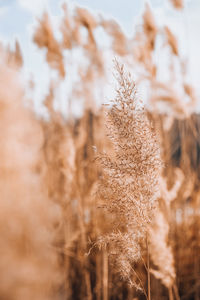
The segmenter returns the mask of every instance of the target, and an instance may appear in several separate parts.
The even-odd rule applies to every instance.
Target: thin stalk
[[[147,271],[148,287],[148,300],[151,300],[151,296],[150,285],[150,264],[149,253],[148,238],[146,235],[146,240],[147,256]]]
[[[180,300],[180,295],[179,297],[178,289],[176,283],[175,285],[174,283],[173,288],[175,296],[175,298],[176,300]]]
[[[168,287],[169,299],[170,300],[174,300],[172,288],[171,286],[169,289]]]
[[[147,295],[143,284],[141,279],[140,278],[140,277],[137,273],[133,268],[131,268],[133,272],[136,276],[139,281],[140,285],[140,287],[142,290],[142,291],[144,294],[147,300],[148,300],[148,296]]]
[[[108,255],[106,250],[103,250],[103,300],[108,300]]]

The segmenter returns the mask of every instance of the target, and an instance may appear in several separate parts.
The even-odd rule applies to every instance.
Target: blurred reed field
[[[187,79],[187,62],[182,58],[176,36],[167,26],[159,28],[150,5],[146,5],[141,20],[132,37],[127,37],[116,21],[92,13],[85,8],[63,4],[58,31],[61,38],[57,39],[50,15],[46,13],[37,22],[33,38],[38,51],[43,51],[49,68],[53,73],[48,93],[44,99],[45,115],[35,112],[33,102],[26,92],[27,85],[34,92],[35,83],[22,81],[23,58],[18,41],[14,50],[1,44],[0,69],[0,186],[1,190],[0,211],[0,300],[65,300],[86,299],[107,300],[111,299],[200,300],[200,193],[199,189],[200,175],[200,116],[195,111],[198,100],[192,85]],[[106,105],[98,105],[96,100],[108,78],[106,61],[114,57],[113,70],[116,89],[115,97]],[[76,63],[76,79],[71,82],[70,92],[66,98],[66,112],[54,108],[59,100],[58,91],[61,85],[74,76],[71,71]],[[145,84],[147,88],[148,102],[144,104],[138,92]],[[101,46],[101,41],[97,36],[100,31],[109,37],[111,42],[105,46]],[[73,107],[75,102],[82,106],[82,112],[78,117],[73,115]],[[171,5],[178,10],[184,9],[184,2],[172,0]],[[83,59],[77,64],[73,56],[79,50]],[[161,63],[157,58],[162,52],[167,57]],[[159,75],[163,72],[167,73],[164,79]]]

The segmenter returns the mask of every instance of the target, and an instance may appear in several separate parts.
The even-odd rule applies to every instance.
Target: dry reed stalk
[[[133,263],[141,259],[141,249],[140,245],[141,241],[145,239],[148,225],[152,219],[157,197],[158,187],[158,182],[161,166],[160,152],[159,145],[156,134],[147,117],[145,109],[136,97],[135,85],[130,76],[126,74],[123,67],[116,63],[116,67],[117,73],[116,77],[119,85],[116,98],[107,113],[108,117],[107,123],[108,129],[108,134],[114,146],[115,152],[113,159],[106,153],[99,155],[97,158],[103,170],[103,174],[98,191],[99,198],[104,200],[104,204],[115,224],[115,231],[103,237],[99,241],[101,245],[109,244],[109,251],[110,257],[114,259],[117,267],[122,276],[127,279],[138,288],[142,289],[141,285],[135,282],[131,282],[130,275],[133,271],[132,267]]]
[[[184,0],[170,0],[173,5],[176,9],[183,9],[184,7]]]
[[[135,64],[136,66],[141,64],[144,70],[143,69],[144,75],[143,73],[139,75],[139,81],[144,79],[144,77],[148,76],[150,77],[150,81],[156,77],[157,68],[153,60],[153,52],[155,51],[156,39],[157,36],[159,32],[159,29],[157,25],[152,11],[149,5],[150,4],[146,4],[145,9],[143,15],[143,21],[141,26],[137,30],[133,39],[133,48]]]
[[[167,39],[167,42],[171,49],[174,55],[178,56],[179,55],[178,42],[175,36],[169,28],[168,26],[165,26],[165,31]]]
[[[153,50],[155,46],[155,41],[158,30],[154,16],[152,11],[148,3],[147,3],[145,7],[145,11],[143,15],[143,28],[145,36],[146,36],[147,44],[148,47],[150,52],[153,51]]]
[[[135,66],[142,65],[145,74],[138,74],[141,80],[149,80],[154,101],[159,102],[161,98],[170,103],[175,115],[184,116],[189,107],[182,104],[168,82],[161,83],[155,80],[157,69],[153,59],[157,35],[165,32],[158,28],[152,13],[148,8],[145,13],[138,43],[135,44],[125,36],[116,23],[108,21],[102,25],[100,20],[84,9],[76,9],[73,17],[66,8],[63,20],[63,43],[58,43],[55,38],[50,23],[41,24],[41,30],[36,30],[37,42],[39,46],[47,49],[47,59],[51,66],[60,70],[60,75],[64,74],[62,63],[62,50],[80,47],[89,63],[87,67],[81,66],[78,70],[80,80],[74,90],[74,96],[84,97],[92,111],[85,111],[83,117],[71,124],[65,122],[59,113],[54,112],[52,101],[55,97],[52,90],[46,102],[50,116],[49,123],[43,121],[37,122],[32,113],[28,112],[21,104],[16,108],[23,96],[19,82],[10,83],[17,74],[3,67],[1,76],[2,82],[0,103],[1,123],[1,167],[2,173],[0,177],[1,193],[1,250],[0,269],[3,274],[0,286],[0,299],[66,299],[102,297],[108,298],[108,278],[113,280],[112,290],[109,286],[109,298],[114,297],[118,299],[126,297],[133,298],[133,290],[120,282],[120,278],[114,274],[114,270],[108,263],[108,258],[115,258],[120,253],[117,259],[117,267],[125,272],[126,279],[132,273],[136,277],[139,268],[142,279],[146,276],[138,260],[137,269],[132,269],[135,261],[141,257],[142,249],[135,244],[141,241],[151,218],[146,217],[153,207],[146,209],[147,199],[153,193],[151,177],[151,156],[144,153],[152,151],[154,142],[149,146],[145,141],[155,141],[149,135],[149,123],[145,117],[146,111],[134,110],[129,101],[114,105],[108,110],[109,130],[115,150],[111,149],[109,142],[104,140],[101,111],[94,117],[93,90],[95,78],[103,75],[104,63],[100,56],[100,46],[95,38],[95,31],[98,26],[102,26],[112,39],[112,50],[126,59],[133,49],[138,55],[134,60]],[[170,237],[169,244],[174,246],[179,288],[183,299],[197,298],[199,293],[198,278],[199,229],[198,214],[188,217],[188,211],[198,211],[199,203],[199,196],[197,192],[199,184],[199,134],[198,121],[192,118],[185,121],[176,120],[163,130],[166,166],[164,179],[161,188],[163,208],[158,213],[155,223],[154,242],[158,239],[153,256],[160,276],[166,284],[170,282],[169,296],[179,299],[176,284],[171,287],[174,273],[168,274],[173,267],[173,260],[171,248],[166,241]],[[94,202],[90,195],[99,176],[102,177],[103,198],[109,211],[97,210],[97,198]],[[106,232],[112,232],[106,236],[109,246],[100,253],[92,253],[91,257],[85,256],[91,242]],[[15,49],[3,54],[4,59],[10,66],[15,64],[15,69],[21,66],[22,60],[18,44]],[[94,158],[93,145],[101,149],[109,148],[106,155],[102,155],[99,159],[103,167],[103,176],[101,169],[97,171],[91,162]],[[172,54],[172,59],[178,52],[178,47],[174,37],[165,31]],[[180,189],[180,178],[175,178],[174,169],[177,165],[184,170],[185,180]],[[183,81],[183,89],[191,100],[191,104],[195,97],[192,88]],[[163,298],[168,296],[158,280],[153,292],[160,288]],[[3,86],[9,84],[16,98]],[[60,273],[65,272],[65,282],[61,287],[62,279]],[[130,100],[131,88],[124,95]],[[83,29],[88,37],[84,40],[81,35]],[[162,245],[163,253],[155,254]],[[168,264],[159,264],[168,257]],[[134,162],[136,157],[140,162],[139,167]],[[181,211],[181,224],[177,217]],[[145,219],[145,225],[141,227],[136,222],[143,224]],[[98,118],[102,121],[94,125]],[[176,198],[170,207],[172,198]],[[34,215],[38,215],[36,223]],[[144,184],[139,184],[142,179]]]
[[[52,86],[44,102],[44,103],[49,113],[50,120],[48,121],[41,120],[41,123],[44,134],[44,143],[43,147],[44,159],[46,164],[45,175],[45,182],[49,197],[55,202],[61,204],[65,209],[70,202],[70,198],[72,194],[73,190],[73,185],[75,170],[75,147],[72,135],[72,131],[69,124],[66,123],[60,113],[55,111],[53,107],[54,95],[54,90]]]
[[[62,45],[63,49],[70,49],[72,48],[73,32],[73,20],[70,15],[68,11],[68,7],[66,3],[65,2],[62,6],[62,8],[64,12],[64,16],[61,23],[60,30],[62,34],[63,39],[62,41]]]
[[[124,34],[118,23],[114,20],[106,20],[102,19],[100,23],[100,24],[104,29],[107,34],[112,38],[112,48],[114,52],[115,53],[121,56],[125,56],[128,52],[128,46],[127,44],[128,40],[126,36]]]
[[[138,77],[138,83],[144,82],[146,85],[146,81],[150,84],[149,91],[151,95],[149,102],[151,107],[153,106],[155,111],[163,113],[161,103],[163,100],[166,104],[169,103],[169,108],[173,114],[179,117],[184,117],[189,115],[194,108],[195,99],[194,94],[187,94],[187,90],[185,89],[186,79],[184,67],[185,66],[184,59],[180,56],[178,43],[176,38],[172,31],[166,26],[162,27],[158,27],[155,19],[149,5],[147,5],[143,15],[143,24],[137,28],[136,33],[133,39],[134,44],[130,46],[134,54],[133,61],[134,59],[134,66],[136,69],[140,66]],[[167,73],[169,72],[169,79],[163,82],[163,91],[158,90],[155,85],[158,80],[157,76],[163,67],[158,60],[154,60],[156,56],[162,55],[163,51],[159,48],[159,42],[156,43],[157,38],[163,40],[163,47],[169,46],[171,50],[170,64],[166,65]],[[173,87],[174,83],[180,76],[184,78],[179,84],[180,96],[177,95],[177,91],[169,94],[168,91],[169,86]]]
[[[16,39],[15,44],[15,49],[13,50],[11,50],[9,46],[8,46],[6,50],[4,48],[2,44],[0,42],[0,52],[3,57],[4,57],[4,62],[5,60],[6,64],[12,68],[19,69],[23,66],[23,59],[21,49],[18,41]]]
[[[23,299],[38,300],[45,300],[56,299],[62,282],[62,275],[59,268],[59,257],[54,246],[56,234],[56,229],[60,216],[60,209],[46,197],[41,184],[40,162],[41,148],[43,141],[43,136],[41,128],[34,116],[29,110],[24,107],[24,93],[21,87],[18,75],[14,70],[5,65],[5,61],[2,60],[0,67],[0,131],[1,157],[0,168],[1,172],[0,183],[1,196],[0,203],[1,207],[0,214],[0,271],[2,275],[0,286],[0,299],[19,300]],[[9,89],[4,87],[9,85]]]
[[[75,185],[74,196],[77,202],[78,216],[78,222],[81,234],[81,241],[78,247],[80,258],[80,265],[82,270],[83,276],[82,287],[85,291],[82,292],[87,294],[85,296],[92,298],[91,275],[89,271],[90,269],[90,259],[87,254],[91,243],[89,243],[89,234],[93,238],[96,234],[95,218],[94,211],[94,206],[91,195],[93,186],[97,179],[97,172],[94,168],[92,162],[94,158],[94,152],[92,147],[94,144],[94,114],[90,111],[85,111],[84,115],[81,120],[80,124],[77,125],[74,131],[74,136],[76,151],[76,158],[75,162],[76,166],[75,179]],[[88,213],[86,216],[86,212]]]
[[[148,294],[147,299],[150,300],[151,300],[151,283],[150,279],[151,281],[150,274],[150,259],[149,250],[149,246],[148,235],[146,235],[146,241],[147,257],[147,266],[146,264],[147,270],[147,278],[148,290]]]
[[[157,211],[155,218],[154,223],[149,231],[150,235],[150,250],[151,258],[155,266],[158,266],[158,270],[151,270],[152,274],[157,278],[161,280],[166,287],[170,290],[172,287],[174,283],[175,277],[174,260],[172,250],[167,241],[169,229],[169,225],[165,218],[165,217],[162,211]]]
[[[47,61],[52,68],[57,69],[61,77],[65,77],[65,72],[62,53],[61,46],[58,42],[54,36],[53,30],[47,13],[44,13],[42,18],[43,19],[39,20],[39,24],[34,34],[33,41],[37,44],[39,48],[46,48],[47,52],[46,53],[46,57]]]
[[[73,15],[66,3],[65,3],[62,8],[63,8],[64,14],[61,25],[61,30],[63,37],[63,43],[62,45],[64,49],[71,49],[76,46],[80,46],[86,49],[90,52],[94,52],[94,49],[96,49],[96,43],[93,32],[98,25],[98,20],[86,9],[76,6],[74,7],[74,11]],[[86,29],[87,33],[86,41],[84,40],[82,36],[81,31],[83,28]]]
[[[173,201],[176,199],[184,180],[184,173],[178,168],[174,170],[175,176],[171,176],[173,179],[173,184],[170,189],[167,185],[166,178],[162,176],[160,179],[160,207],[155,216],[154,221],[150,229],[150,252],[152,261],[157,270],[152,270],[152,272],[156,278],[160,279],[167,288],[169,292],[169,297],[173,300],[173,287],[175,286],[176,270],[175,272],[174,255],[171,246],[169,242],[169,231],[172,220],[171,212],[172,208],[171,206]],[[167,164],[169,159],[169,154],[167,153],[168,157],[164,157],[165,153],[162,154],[163,158]],[[168,143],[170,142],[161,135],[161,139],[163,139],[163,147],[164,143]]]
[[[170,171],[177,167],[181,167],[184,174],[184,181],[175,199],[172,204],[171,215],[171,239],[174,250],[177,274],[177,280],[179,287],[179,292],[174,284],[173,289],[175,298],[179,299],[178,292],[182,298],[184,294],[187,299],[189,299],[196,289],[190,288],[191,284],[194,287],[194,284],[196,275],[191,275],[191,269],[195,270],[193,261],[188,257],[196,257],[195,252],[195,248],[191,242],[196,240],[198,230],[193,228],[193,230],[191,224],[196,218],[190,216],[191,210],[194,211],[195,202],[195,198],[196,183],[198,187],[197,173],[198,157],[197,152],[199,148],[198,144],[199,124],[198,118],[195,115],[185,120],[175,120],[168,134],[163,137],[170,146],[168,149],[170,156],[167,160],[167,166],[166,179],[168,182],[168,189],[174,179],[173,173]],[[179,178],[175,181],[179,181],[180,177]]]
[[[108,254],[105,248],[103,251],[103,300],[107,300],[109,299],[108,296]]]
[[[94,47],[96,50],[96,42],[94,36],[93,31],[97,26],[97,21],[93,15],[86,9],[80,7],[76,7],[76,22],[79,29],[80,25],[81,25],[87,29],[88,33],[88,38],[87,43],[83,46],[85,47],[89,50],[94,50]]]
[[[49,113],[49,121],[40,120],[44,135],[44,143],[42,148],[43,152],[43,162],[44,166],[43,171],[43,182],[44,188],[49,198],[60,206],[62,215],[61,216],[59,225],[57,231],[56,247],[60,255],[61,266],[60,267],[65,273],[65,282],[62,289],[64,294],[67,299],[71,299],[73,291],[72,292],[70,269],[70,259],[74,245],[80,237],[80,229],[77,225],[77,216],[76,207],[74,207],[74,203],[73,196],[75,187],[75,183],[74,181],[76,169],[75,163],[76,151],[72,131],[72,126],[64,120],[60,113],[55,111],[53,107],[53,103],[55,99],[54,91],[54,87],[52,84],[44,103]]]

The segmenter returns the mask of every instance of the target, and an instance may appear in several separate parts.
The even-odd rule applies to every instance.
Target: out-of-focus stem
[[[108,300],[108,255],[106,250],[103,250],[103,300]]]
[[[146,239],[147,255],[147,271],[148,287],[148,300],[151,300],[151,296],[150,285],[150,268],[149,253],[148,238],[146,235]]]
[[[172,288],[171,286],[168,290],[169,296],[169,300],[173,300],[174,299],[173,294]]]
[[[173,288],[175,296],[175,298],[176,300],[180,300],[180,295],[179,297],[178,289],[176,283],[175,285],[174,283]]]

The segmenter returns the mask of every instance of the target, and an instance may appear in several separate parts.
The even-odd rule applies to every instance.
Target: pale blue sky
[[[32,42],[31,31],[33,26],[36,22],[36,17],[42,14],[44,10],[48,10],[55,19],[61,14],[60,6],[63,1],[57,0],[0,0],[0,40],[13,45],[16,38],[18,39],[22,48],[25,64],[26,74],[30,73],[39,74],[38,81],[43,80],[43,87],[47,81],[46,75],[48,71],[43,63],[41,54]],[[199,80],[200,76],[199,72],[200,68],[200,16],[200,0],[186,0],[186,7],[183,11],[178,12],[171,7],[168,0],[149,0],[152,6],[157,21],[161,24],[165,23],[171,26],[173,30],[179,39],[183,50],[183,54],[189,58],[190,75],[192,80],[200,93],[200,84]],[[68,2],[74,2],[87,7],[95,11],[99,11],[107,15],[115,18],[126,32],[130,34],[133,28],[133,24],[137,23],[138,17],[141,13],[145,0],[75,0],[77,1],[69,0]],[[38,95],[42,92],[39,89]]]
[[[47,8],[51,13],[55,17],[60,15],[60,3],[64,2],[60,0],[0,0],[0,39],[6,41],[12,42],[15,38],[19,39],[25,52],[29,50],[31,38],[30,33],[30,28],[34,21],[36,16],[40,15]],[[85,6],[96,11],[99,11],[115,18],[120,23],[122,27],[127,33],[131,33],[133,28],[133,23],[136,22],[136,17],[140,14],[145,1],[146,0],[117,0],[113,1],[105,0],[70,0],[67,2],[75,2],[80,5]],[[182,14],[187,20],[189,28],[196,33],[197,29],[196,25],[200,25],[200,0],[186,0],[187,6],[185,10]],[[181,18],[171,8],[168,0],[149,0],[156,13],[157,10],[157,18],[162,10],[162,16],[167,17],[172,20],[172,23],[177,23],[177,27],[182,27]]]
[[[60,14],[60,4],[64,1],[54,0],[0,0],[0,36],[7,40],[19,36],[21,39],[25,35],[27,26],[32,23],[35,16],[40,14],[42,11],[48,7],[52,15],[56,16]],[[89,0],[78,0],[77,3],[83,6],[86,6],[92,9],[101,11],[106,13],[114,17],[121,22],[124,27],[128,29],[132,23],[133,17],[137,15],[141,9],[144,0],[137,0],[133,2],[132,0],[118,0],[113,1],[103,0],[99,1]]]

